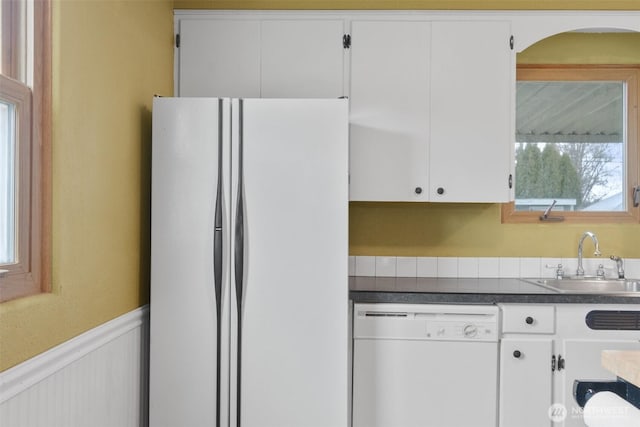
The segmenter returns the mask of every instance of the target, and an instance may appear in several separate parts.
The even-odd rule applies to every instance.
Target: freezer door
[[[228,313],[229,297],[228,286],[223,286],[228,279],[228,258],[221,250],[229,247],[228,216],[226,209],[229,191],[224,189],[223,174],[228,172],[229,143],[221,144],[222,135],[229,132],[229,118],[222,100],[199,98],[155,98],[153,109],[151,298],[150,361],[150,427],[194,427],[228,425],[228,356]]]
[[[261,99],[239,101],[234,106],[242,132],[242,142],[237,134],[234,140],[234,155],[241,163],[233,168],[243,173],[241,179],[235,178],[232,194],[234,210],[240,193],[243,227],[233,226],[243,234],[235,243],[233,266],[242,265],[237,274],[241,279],[236,294],[241,296],[238,313],[232,314],[232,325],[241,329],[239,334],[232,332],[232,337],[240,338],[240,353],[231,357],[232,371],[237,372],[240,359],[240,393],[237,393],[238,381],[231,381],[232,397],[240,399],[239,421],[236,402],[232,402],[232,425],[247,427],[340,427],[348,425],[348,319],[348,237],[347,233],[348,207],[348,109],[346,100],[308,100]]]

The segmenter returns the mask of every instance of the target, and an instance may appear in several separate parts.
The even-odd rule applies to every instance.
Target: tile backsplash
[[[349,256],[349,276],[391,277],[417,277],[482,278],[554,277],[557,267],[561,264],[565,275],[574,275],[577,268],[577,258],[542,258],[530,257],[526,258],[504,257],[397,257],[375,256]],[[586,275],[595,275],[600,263],[604,266],[606,278],[617,277],[616,263],[607,258],[584,258],[583,263]],[[624,259],[625,276],[629,278],[640,278],[640,259]]]

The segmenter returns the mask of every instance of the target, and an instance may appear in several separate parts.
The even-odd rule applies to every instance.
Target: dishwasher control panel
[[[491,305],[455,305],[421,304],[354,304],[354,339],[393,339],[455,341],[482,341],[497,342],[499,337],[499,312],[498,307]]]

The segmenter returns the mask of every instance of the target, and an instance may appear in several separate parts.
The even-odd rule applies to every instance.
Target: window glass
[[[555,210],[575,211],[616,212],[626,211],[626,122],[626,94],[625,81],[518,81],[516,96],[516,162],[515,211],[542,211],[556,200]]]
[[[0,101],[0,265],[16,263],[15,246],[16,234],[15,236],[15,217],[16,208],[15,203],[15,155],[16,150],[15,125],[15,109],[13,105],[6,102]]]

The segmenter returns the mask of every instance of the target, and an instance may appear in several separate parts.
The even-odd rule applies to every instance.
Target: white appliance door
[[[155,98],[153,108],[151,291],[150,364],[150,427],[186,427],[217,426],[228,422],[228,345],[229,305],[228,278],[228,257],[222,253],[222,248],[229,248],[228,215],[224,212],[230,192],[218,184],[224,184],[223,173],[228,172],[229,143],[221,145],[222,136],[228,130],[228,114],[224,110],[222,100],[201,98]]]
[[[497,423],[497,376],[498,346],[496,342],[427,341],[394,339],[356,339],[354,344],[353,415],[353,427],[495,427]]]
[[[231,337],[240,337],[239,353],[231,356],[232,370],[238,371],[240,380],[231,382],[231,395],[238,400],[232,404],[232,425],[247,427],[344,427],[348,425],[348,352],[347,348],[348,308],[347,260],[348,256],[348,105],[346,100],[331,99],[319,100],[257,99],[237,101],[233,108],[238,114],[243,136],[235,139],[234,155],[240,162],[233,171],[238,173],[232,192],[234,210],[241,188],[241,223],[237,211],[233,213],[235,231],[242,229],[242,237],[234,237],[232,268],[235,275],[232,282],[240,299],[239,317],[232,316],[232,325],[237,326]]]

